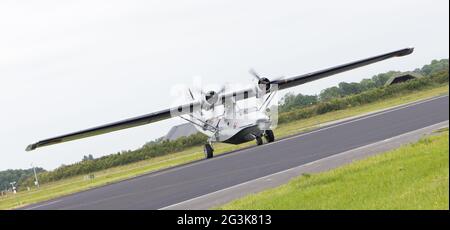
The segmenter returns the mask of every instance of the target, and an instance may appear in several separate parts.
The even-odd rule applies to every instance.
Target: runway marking
[[[60,200],[57,200],[43,204],[39,205],[24,209],[25,210],[31,210],[42,207],[57,203],[62,201],[62,199],[58,199]]]
[[[294,170],[298,168],[311,165],[325,161],[331,159],[340,157],[349,153],[353,151],[356,151],[374,146],[387,141],[401,138],[401,137],[409,135],[413,133],[420,132],[423,130],[429,129],[433,127],[433,130],[448,127],[449,120],[442,122],[438,123],[418,129],[405,133],[392,137],[376,142],[355,148],[320,159],[304,164],[297,166],[281,171],[261,177],[250,180],[236,185],[219,190],[206,194],[193,198],[158,209],[161,210],[169,209],[172,207],[180,205],[200,199],[222,192],[242,186],[260,180],[265,180],[276,175],[286,173]]]

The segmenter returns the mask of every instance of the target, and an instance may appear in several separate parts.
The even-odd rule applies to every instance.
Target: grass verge
[[[287,184],[236,200],[221,207],[221,209],[255,209],[259,210],[278,209],[305,209],[309,210],[316,209],[427,209],[449,209],[449,154],[448,129],[437,136],[426,137],[416,143],[404,146],[397,149],[343,166],[333,170],[318,174],[301,176],[293,179]]]
[[[196,146],[188,149],[184,151],[150,159],[143,161],[96,172],[94,179],[87,179],[83,176],[78,176],[50,183],[45,184],[39,189],[33,189],[30,191],[24,191],[0,197],[0,209],[11,209],[51,199],[116,182],[138,176],[146,173],[187,163],[197,160],[203,159],[202,146]],[[448,93],[448,85],[440,87],[434,88],[398,96],[398,97],[360,106],[332,112],[280,125],[274,130],[276,138],[280,138],[306,131],[324,123],[363,114],[370,112],[395,106]],[[215,155],[222,154],[231,151],[254,145],[255,144],[251,142],[239,145],[235,145],[219,144],[215,145]]]

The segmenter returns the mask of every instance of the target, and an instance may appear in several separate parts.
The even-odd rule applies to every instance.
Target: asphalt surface
[[[272,143],[222,155],[209,160],[205,160],[159,172],[152,173],[128,180],[78,193],[53,200],[25,207],[24,209],[159,209],[252,180],[302,165],[343,152],[442,122],[449,120],[449,97],[445,96],[423,102],[389,110],[359,118],[328,126],[301,135],[288,138]]]
[[[449,127],[449,120],[439,123],[397,136],[356,148],[324,158],[282,171],[252,180],[208,194],[162,208],[161,210],[205,210],[219,207],[232,201],[253,193],[257,193],[269,189],[288,183],[292,179],[303,175],[323,172],[375,155],[403,146],[403,145],[416,142],[423,137],[438,134],[437,130]]]

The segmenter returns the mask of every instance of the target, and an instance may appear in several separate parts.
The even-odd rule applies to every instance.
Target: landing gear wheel
[[[205,144],[204,147],[205,158],[208,159],[213,157],[213,154],[214,150],[210,144],[208,143],[209,144]]]
[[[262,140],[261,136],[257,136],[256,139],[257,146],[258,145],[262,145],[263,144],[263,140]]]
[[[264,134],[266,141],[267,139],[267,143],[268,141],[269,143],[274,141],[275,139],[274,134],[272,130],[266,130],[265,132],[265,136]]]

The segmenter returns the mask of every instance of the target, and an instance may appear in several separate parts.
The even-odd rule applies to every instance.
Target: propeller
[[[268,78],[263,77],[259,74],[258,74],[252,67],[249,71],[250,74],[254,76],[257,80],[266,79]],[[277,78],[276,78],[270,82],[274,82],[282,79],[286,77],[285,76],[281,76]]]
[[[213,103],[215,103],[220,99],[219,96],[221,94],[225,92],[227,88],[227,84],[225,84],[219,89],[220,90],[216,92],[214,91],[210,91],[205,95],[205,99],[208,101],[210,98],[215,97],[217,98],[213,100],[217,100]],[[214,104],[212,107],[212,112],[214,117],[216,115],[215,108]]]
[[[224,93],[226,91],[227,87],[226,85],[223,85],[217,92],[213,90],[208,91],[206,92],[201,89],[194,89],[195,92],[199,93],[202,97],[206,97],[208,99],[216,95],[218,95]],[[192,89],[188,89],[190,95],[192,99],[195,99],[191,90]]]
[[[192,100],[196,100],[195,99],[193,91],[199,94],[203,101],[208,103],[210,107],[209,110],[210,108],[215,116],[215,108],[214,104],[220,99],[219,96],[219,95],[224,93],[227,89],[227,84],[224,84],[217,92],[212,90],[206,92],[201,89],[195,88],[192,91],[189,87],[188,90],[189,94]],[[202,110],[201,112],[200,110],[201,116],[203,116]]]
[[[250,69],[249,72],[251,74],[258,80],[257,86],[261,91],[266,92],[271,88],[271,82],[268,78],[260,76],[254,69]]]

